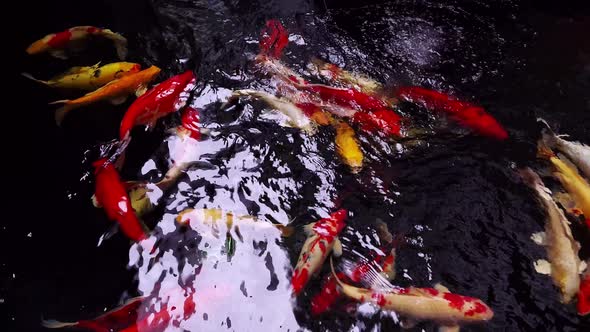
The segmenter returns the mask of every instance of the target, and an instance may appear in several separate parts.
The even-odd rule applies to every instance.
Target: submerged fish
[[[135,213],[132,206],[124,184],[121,181],[118,173],[114,166],[105,158],[93,162],[96,187],[93,199],[95,206],[103,208],[109,219],[117,221],[124,234],[130,239],[136,242],[143,240],[147,237],[140,222]]]
[[[579,273],[581,263],[578,257],[579,245],[573,237],[567,219],[560,208],[556,204],[551,197],[549,189],[547,189],[539,176],[529,168],[520,171],[520,174],[525,183],[535,191],[538,198],[547,214],[547,218],[545,222],[545,234],[536,237],[538,243],[545,246],[549,262],[541,260],[535,263],[535,267],[538,272],[550,274],[554,283],[559,288],[563,303],[569,303],[577,292],[580,282]]]
[[[335,272],[332,264],[332,274],[345,295],[357,301],[372,303],[382,309],[391,310],[405,317],[415,320],[431,320],[445,326],[451,326],[466,323],[473,323],[489,321],[493,316],[493,311],[484,302],[479,299],[438,290],[433,288],[397,288],[393,287],[389,290],[373,290],[355,287],[342,282]]]
[[[72,100],[61,100],[50,103],[57,104],[61,103],[66,104],[55,112],[56,123],[61,126],[63,119],[71,110],[103,100],[111,100],[112,103],[117,104],[124,102],[128,95],[134,93],[138,93],[145,89],[148,83],[152,81],[160,72],[160,68],[152,65],[150,68],[125,76],[110,82],[102,87],[79,98]]]
[[[500,140],[504,140],[508,138],[508,134],[496,119],[486,112],[482,107],[466,102],[460,101],[450,96],[440,92],[418,87],[399,87],[396,92],[397,97],[402,100],[422,104],[429,110],[444,113],[463,126],[468,128],[481,135],[491,137]]]
[[[278,20],[272,19],[267,21],[265,27],[262,31],[261,39],[259,43],[260,49],[260,53],[271,57],[277,59],[281,57],[283,49],[286,47],[289,41],[288,36],[289,36],[288,32]]]
[[[71,89],[88,90],[92,91],[114,80],[130,74],[136,73],[141,70],[141,65],[135,63],[125,62],[117,62],[104,65],[99,67],[99,64],[87,67],[74,67],[65,72],[46,81],[39,80],[24,72],[23,76],[53,88]]]
[[[382,84],[366,76],[350,72],[343,69],[334,64],[329,63],[317,58],[312,58],[311,64],[309,67],[317,74],[327,79],[341,84],[350,85],[358,89],[362,92],[371,95],[379,93],[382,89]]]
[[[175,111],[175,107],[180,95],[185,89],[189,83],[195,79],[194,75],[192,71],[187,71],[183,73],[172,77],[154,87],[135,100],[129,107],[122,120],[120,128],[120,140],[127,139],[133,126],[141,125],[154,126],[157,120]]]
[[[294,295],[298,295],[304,288],[311,277],[319,270],[329,254],[333,251],[335,255],[339,256],[342,252],[341,244],[338,236],[342,230],[346,226],[345,221],[348,213],[347,210],[340,209],[329,216],[314,223],[305,226],[305,230],[308,236],[301,250],[296,267],[293,272],[292,281],[293,291]]]
[[[543,119],[537,119],[546,125],[546,130],[543,131],[543,136],[542,138],[545,144],[551,148],[555,148],[567,156],[582,172],[586,177],[590,178],[590,146],[587,145],[580,142],[570,141],[565,140],[555,134]]]
[[[333,121],[333,125],[336,130],[335,143],[337,152],[344,164],[346,164],[350,169],[352,173],[359,173],[363,166],[363,154],[358,141],[356,138],[354,130],[346,123],[339,120]]]
[[[49,34],[31,44],[25,51],[29,54],[38,54],[48,52],[55,57],[64,59],[68,57],[63,50],[70,46],[74,43],[86,39],[91,36],[100,36],[109,39],[113,41],[120,59],[124,60],[127,54],[127,40],[123,36],[108,29],[105,29],[92,26],[76,26],[61,32]]]
[[[262,100],[271,107],[287,116],[289,119],[289,124],[294,127],[302,130],[310,134],[315,133],[316,129],[314,124],[299,107],[287,100],[276,97],[266,92],[246,89],[246,90],[235,90],[232,95],[234,98],[242,96],[250,97]]]
[[[565,162],[555,155],[554,155],[552,151],[541,143],[539,147],[539,155],[542,157],[547,158],[554,168],[553,176],[558,179],[563,186],[572,198],[577,208],[582,211],[589,227],[590,227],[590,185],[577,171],[574,166]]]

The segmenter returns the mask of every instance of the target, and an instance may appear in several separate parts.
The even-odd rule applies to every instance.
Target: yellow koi
[[[354,131],[346,122],[338,120],[331,122],[336,130],[335,142],[338,154],[343,162],[344,163],[349,166],[352,173],[357,173],[362,169],[363,163],[363,154],[362,152]]]
[[[68,112],[74,109],[100,101],[105,100],[110,100],[114,104],[118,104],[124,102],[127,96],[135,92],[137,94],[146,89],[146,85],[156,77],[161,69],[155,66],[151,66],[150,68],[125,76],[110,82],[102,87],[79,98],[72,100],[61,100],[50,103],[57,104],[61,103],[65,105],[56,111],[55,116],[56,122],[59,126]]]
[[[74,67],[65,72],[46,81],[37,79],[27,73],[23,73],[23,76],[53,88],[72,89],[87,90],[91,91],[99,88],[118,78],[141,71],[141,65],[135,63],[125,62],[117,62],[104,65],[99,67],[99,64],[87,67]]]

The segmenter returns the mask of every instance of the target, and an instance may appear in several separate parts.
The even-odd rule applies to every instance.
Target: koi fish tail
[[[557,156],[555,154],[544,140],[540,140],[538,143],[537,157],[544,159],[549,159]]]
[[[537,118],[537,122],[542,124],[543,126],[542,133],[542,137],[541,139],[544,144],[549,147],[554,147],[556,144],[557,139],[556,135],[553,131],[550,126],[545,120],[541,118]]]
[[[22,72],[21,75],[29,79],[42,84],[47,85],[51,85],[50,82],[41,80],[34,78],[31,74]]]
[[[112,163],[117,169],[121,169],[124,163],[126,156],[126,149],[131,141],[131,137],[128,133],[125,138],[122,140],[114,144],[118,147],[108,159],[108,162]]]
[[[55,320],[44,320],[40,323],[43,327],[52,329],[70,327],[78,325],[78,323],[76,322],[62,322]]]
[[[55,120],[57,125],[60,127],[65,117],[73,108],[73,107],[67,104],[55,110]],[[66,103],[69,101],[65,100],[59,100],[61,101],[56,101],[49,104]]]

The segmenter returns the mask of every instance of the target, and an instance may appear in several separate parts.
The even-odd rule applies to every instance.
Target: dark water
[[[163,197],[157,210],[145,221],[155,231],[148,244],[156,243],[158,251],[151,253],[131,245],[119,234],[98,244],[100,236],[113,226],[89,201],[94,187],[89,164],[96,156],[98,144],[115,138],[124,107],[105,110],[99,106],[73,114],[62,129],[56,128],[46,102],[55,99],[55,93],[21,79],[17,84],[31,93],[16,112],[15,123],[25,123],[22,136],[8,141],[16,164],[7,177],[26,180],[12,186],[11,208],[19,212],[0,227],[4,254],[0,263],[2,331],[41,331],[41,317],[70,321],[93,317],[135,295],[147,294],[180,282],[190,282],[201,297],[196,314],[179,327],[188,330],[295,330],[298,326],[315,331],[400,330],[395,317],[364,306],[357,312],[346,302],[319,318],[309,316],[309,300],[328,271],[327,266],[294,304],[287,290],[289,270],[295,263],[304,238],[302,232],[282,241],[271,230],[253,234],[238,246],[230,263],[220,252],[224,243],[196,232],[176,229],[172,220],[185,207],[220,207],[242,214],[257,215],[268,221],[305,225],[335,210],[335,198],[342,193],[342,205],[352,213],[343,235],[345,257],[367,253],[375,220],[384,220],[392,233],[404,235],[406,242],[398,251],[396,285],[429,287],[440,281],[454,292],[481,298],[494,309],[495,319],[484,325],[465,326],[464,330],[509,331],[588,331],[590,322],[577,316],[573,305],[561,305],[550,279],[534,272],[533,261],[544,257],[544,251],[529,240],[531,233],[542,230],[543,216],[530,194],[512,173],[514,165],[528,165],[535,159],[536,117],[541,116],[575,139],[590,143],[590,11],[583,6],[504,1],[472,2],[397,1],[393,3],[321,1],[140,1],[83,3],[58,1],[21,10],[30,18],[16,45],[19,50],[45,33],[73,25],[94,24],[122,32],[130,39],[130,61],[161,66],[164,78],[188,68],[195,69],[200,81],[193,104],[203,108],[203,121],[215,133],[199,146],[200,163],[191,169],[174,190]],[[446,90],[482,104],[507,127],[512,138],[508,144],[494,143],[433,120],[416,106],[401,104],[401,111],[417,119],[416,124],[437,128],[440,134],[419,142],[397,144],[361,134],[367,165],[359,175],[351,175],[339,162],[333,147],[334,132],[326,127],[311,137],[268,120],[257,120],[255,107],[222,112],[214,101],[230,89],[261,86],[266,83],[251,72],[250,60],[258,51],[257,38],[267,18],[279,18],[295,37],[286,49],[284,61],[301,72],[311,56],[321,56],[348,69],[362,72],[392,86],[411,84]],[[150,134],[136,129],[122,176],[126,179],[157,180],[166,169],[175,143],[164,131],[179,119],[171,117]],[[46,58],[19,58],[18,68],[43,77],[74,64],[94,63],[93,55],[66,63]],[[587,247],[589,233],[576,229],[576,236]],[[422,323],[413,330],[436,330],[432,323]],[[201,271],[194,280],[184,275],[193,270]]]

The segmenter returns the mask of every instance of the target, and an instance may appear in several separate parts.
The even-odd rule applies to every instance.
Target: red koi
[[[577,308],[579,315],[586,315],[590,313],[590,273],[586,273],[586,274],[582,279],[580,283],[578,295]]]
[[[260,47],[260,52],[274,58],[278,59],[281,57],[283,49],[286,47],[289,41],[288,38],[288,32],[278,20],[271,19],[266,22],[266,27],[262,31],[261,39],[259,43]]]
[[[382,109],[374,112],[367,112],[359,111],[355,113],[352,119],[352,122],[358,124],[362,130],[373,133],[380,134],[387,136],[401,136],[401,117],[392,111],[386,109]]]
[[[345,107],[363,110],[369,112],[374,112],[388,109],[388,105],[384,101],[354,89],[341,89],[319,84],[309,84],[305,85],[300,85],[299,88],[305,90],[315,93],[324,101],[334,103],[340,106]]]
[[[308,282],[310,277],[316,273],[332,250],[339,254],[341,253],[341,245],[337,237],[345,226],[345,222],[348,212],[344,209],[340,209],[329,216],[314,223],[306,226],[306,231],[309,235],[303,246],[296,266],[293,273],[292,280],[293,292],[295,296],[300,293]]]
[[[124,183],[121,182],[119,175],[113,164],[111,164],[105,157],[94,162],[96,187],[95,192],[95,198],[98,204],[102,206],[110,220],[116,220],[127,237],[136,242],[141,241],[147,237],[133,209]]]
[[[443,93],[419,87],[401,87],[397,89],[396,94],[401,100],[420,103],[430,110],[445,113],[461,125],[471,129],[481,135],[491,137],[500,140],[504,140],[508,138],[508,134],[504,128],[489,114],[481,107],[467,102],[460,101],[450,96]]]
[[[120,140],[127,139],[133,126],[142,125],[153,126],[161,118],[176,110],[175,105],[179,96],[190,82],[195,79],[194,75],[191,70],[172,77],[156,86],[135,100],[127,111],[122,120],[120,128]]]

